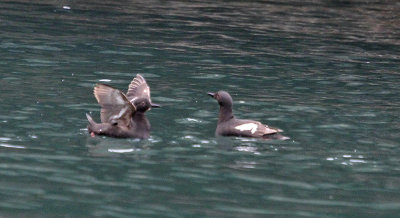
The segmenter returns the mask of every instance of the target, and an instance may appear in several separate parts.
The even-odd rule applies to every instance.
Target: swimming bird
[[[278,133],[283,132],[281,129],[270,127],[257,121],[251,120],[247,120],[237,119],[233,114],[232,106],[233,106],[232,98],[228,92],[223,91],[219,91],[215,93],[208,93],[208,95],[216,99],[220,107],[218,121],[216,131],[216,135],[227,136],[251,137],[256,138],[272,139],[276,139],[285,140],[290,138],[285,136]]]
[[[134,138],[147,139],[150,135],[150,123],[145,115],[145,113],[153,107],[159,107],[159,105],[151,103],[150,93],[150,89],[144,78],[139,73],[130,84],[127,93],[125,94],[121,91],[105,84],[97,84],[94,89],[94,95],[101,107],[101,123],[96,123],[89,114],[86,114],[88,121],[89,121],[88,130],[91,135],[103,135],[120,138]]]

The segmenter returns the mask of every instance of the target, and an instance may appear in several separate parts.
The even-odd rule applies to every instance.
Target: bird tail
[[[274,133],[272,134],[268,134],[263,136],[262,138],[265,139],[270,140],[268,139],[279,140],[288,140],[291,138],[286,136],[285,136],[278,133]]]
[[[87,117],[89,123],[88,128],[89,132],[93,132],[93,128],[96,124],[96,123],[89,114],[86,113],[86,117]]]

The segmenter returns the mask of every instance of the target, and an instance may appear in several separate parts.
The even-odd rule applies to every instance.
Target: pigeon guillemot
[[[252,137],[257,138],[272,139],[276,139],[285,140],[289,138],[278,133],[283,132],[283,131],[277,128],[273,128],[263,124],[257,121],[236,119],[233,114],[232,107],[233,103],[230,94],[224,91],[219,91],[215,93],[207,93],[212,97],[217,100],[220,106],[218,122],[216,130],[216,135],[227,136]]]
[[[150,97],[150,89],[145,80],[139,73],[130,84],[126,95],[119,90],[105,84],[97,84],[94,89],[94,95],[101,107],[101,123],[96,123],[89,114],[86,114],[88,121],[89,121],[88,130],[91,135],[103,135],[122,138],[136,138],[147,139],[150,135],[150,124],[144,113],[154,107],[159,107],[159,105],[152,103]]]

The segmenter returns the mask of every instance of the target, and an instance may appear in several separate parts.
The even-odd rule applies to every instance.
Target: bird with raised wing
[[[88,130],[91,135],[104,135],[113,137],[128,138],[136,138],[147,139],[150,135],[150,123],[145,115],[145,113],[153,107],[159,107],[159,105],[151,103],[150,93],[150,89],[147,83],[141,75],[137,74],[130,84],[126,95],[119,90],[105,84],[97,84],[94,89],[94,95],[101,107],[101,114],[100,112],[101,123],[96,123],[89,114],[86,114],[88,121],[89,121]]]

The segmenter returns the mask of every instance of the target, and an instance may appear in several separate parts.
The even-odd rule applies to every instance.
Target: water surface
[[[130,216],[203,217],[351,217],[360,216],[395,217],[400,211],[399,87],[400,33],[399,22],[400,6],[397,2],[359,1],[220,1],[200,1],[196,2],[176,1],[41,1],[12,0],[0,2],[0,130],[0,217],[52,217],[57,216],[82,217],[105,216],[126,217]],[[149,140],[117,139],[102,137],[92,138],[87,134],[85,113],[89,112],[99,121],[99,107],[92,93],[95,83],[102,82],[125,91],[136,73],[142,74],[151,86],[152,100],[164,107],[147,112],[152,126],[152,135]],[[225,90],[233,94],[235,114],[240,118],[253,119],[284,129],[291,141],[268,141],[240,138],[222,138],[214,136],[219,105],[205,93]]]

